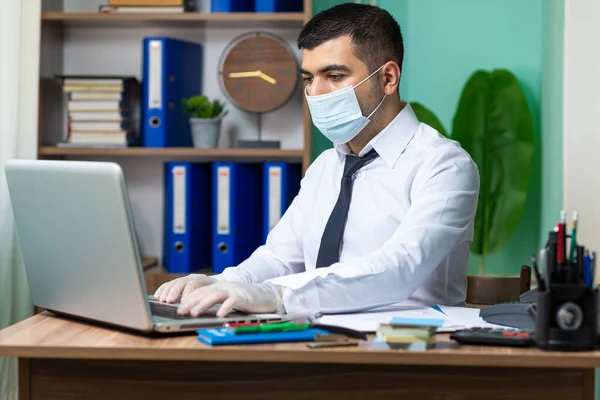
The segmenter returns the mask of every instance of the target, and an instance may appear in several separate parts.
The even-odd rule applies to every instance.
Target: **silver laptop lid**
[[[6,175],[20,243],[33,302],[36,306],[73,315],[139,330],[150,330],[152,325],[140,257],[138,253],[129,200],[122,171],[116,163],[104,162],[26,160],[9,160],[6,165]]]

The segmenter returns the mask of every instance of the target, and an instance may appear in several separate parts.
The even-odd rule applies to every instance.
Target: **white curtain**
[[[36,158],[37,139],[40,32],[40,0],[0,0],[0,330],[30,316],[33,311],[19,246],[16,235],[11,205],[4,172],[4,166],[7,159],[16,158]],[[0,358],[0,400],[17,399],[17,360],[12,358]]]

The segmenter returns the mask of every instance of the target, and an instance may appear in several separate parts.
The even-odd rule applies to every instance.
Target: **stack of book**
[[[124,147],[136,145],[138,141],[137,117],[140,91],[138,79],[131,77],[95,76],[61,76],[63,91],[66,95],[66,117],[67,121],[64,142],[59,143],[59,147]]]
[[[389,323],[381,324],[377,331],[377,336],[389,344],[403,344],[420,343],[433,344],[436,340],[435,336],[437,330],[444,323],[444,319],[422,318],[412,318],[394,317]]]
[[[196,11],[196,0],[109,0],[109,4],[100,6],[98,11],[102,14],[162,14],[183,13],[187,11]]]

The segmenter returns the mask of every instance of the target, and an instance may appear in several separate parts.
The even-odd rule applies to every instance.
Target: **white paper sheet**
[[[440,333],[447,333],[462,329],[476,327],[488,327],[502,329],[510,329],[506,327],[485,322],[479,315],[479,309],[475,308],[447,306],[439,306],[442,312],[430,307],[408,303],[400,303],[392,305],[376,308],[371,310],[354,313],[324,315],[319,318],[319,323],[344,327],[364,332],[375,332],[381,323],[389,323],[393,317],[424,318],[443,319],[444,323],[437,331]]]
[[[444,326],[449,323],[448,318],[438,311],[430,307],[419,306],[413,305],[399,304],[374,309],[357,313],[342,314],[324,315],[319,318],[319,323],[340,326],[364,332],[375,332],[381,323],[389,323],[393,317],[426,318],[441,319],[445,321]]]
[[[479,315],[480,309],[476,308],[448,306],[439,306],[443,313],[447,316],[449,324],[444,326],[437,331],[440,332],[452,332],[461,329],[476,327],[487,327],[501,329],[509,329],[508,327],[489,323],[483,320]]]

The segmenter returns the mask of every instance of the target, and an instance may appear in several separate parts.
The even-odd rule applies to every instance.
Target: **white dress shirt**
[[[380,156],[355,173],[352,195],[339,262],[324,268],[315,267],[322,234],[339,194],[345,158],[349,151],[347,144],[326,150],[307,169],[298,194],[279,222],[271,231],[265,244],[256,250],[248,259],[216,276],[220,280],[251,283],[268,282],[283,286],[283,301],[287,313],[310,312],[347,312],[409,300],[428,305],[463,305],[466,295],[466,271],[470,244],[472,240],[479,188],[478,169],[467,152],[456,142],[443,137],[431,127],[418,121],[410,105],[406,105],[388,126],[372,139],[359,155],[363,155],[374,148]]]

